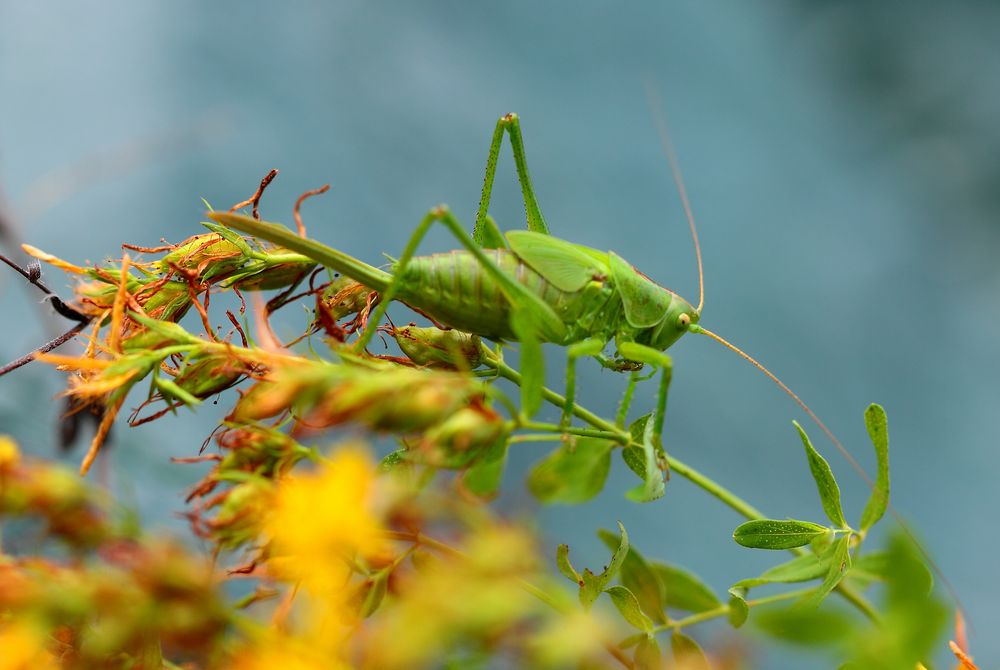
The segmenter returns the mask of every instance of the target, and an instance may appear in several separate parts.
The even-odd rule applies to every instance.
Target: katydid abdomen
[[[456,250],[451,252],[412,258],[403,271],[398,299],[444,325],[493,339],[516,340],[510,325],[511,304],[499,284],[468,251]],[[553,285],[509,250],[488,249],[483,252],[499,269],[551,307],[566,327],[565,337],[556,344],[567,344],[589,337],[611,339],[616,333],[616,326],[622,322],[622,304],[609,280],[597,277],[578,291],[563,291]]]

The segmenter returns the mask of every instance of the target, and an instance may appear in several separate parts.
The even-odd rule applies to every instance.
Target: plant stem
[[[568,434],[583,437],[590,437],[601,438],[615,441],[619,441],[619,435],[605,430],[567,427],[563,428],[556,424],[539,422],[533,422],[529,421],[519,423],[518,427],[524,429],[542,431],[549,433]]]
[[[690,466],[674,457],[667,455],[667,461],[672,471],[685,478],[749,520],[754,520],[767,518],[765,514],[722,485]],[[627,431],[607,421],[579,405],[574,403],[572,410],[573,415],[600,430],[606,431],[608,439],[615,440],[624,446],[632,443],[631,436]],[[861,595],[842,582],[834,590],[875,623],[879,623],[880,617],[872,605]],[[520,386],[521,375],[515,370],[499,359],[488,359],[485,364],[495,370],[497,375]],[[559,408],[563,407],[565,398],[547,387],[543,387],[542,393],[545,400]],[[801,547],[791,550],[798,555],[802,555],[808,552]]]
[[[729,605],[720,605],[719,607],[694,614],[656,627],[652,631],[656,633],[671,630],[678,630],[701,622],[729,615],[730,609]],[[748,607],[754,607],[771,603],[795,599],[808,594],[814,590],[813,588],[806,588],[746,601]]]

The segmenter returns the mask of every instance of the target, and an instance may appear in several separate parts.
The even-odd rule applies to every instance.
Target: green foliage
[[[581,438],[570,444],[560,446],[532,468],[527,480],[528,488],[536,498],[545,503],[579,504],[591,499],[603,489],[611,465],[611,453],[614,443],[608,440],[593,438]]]

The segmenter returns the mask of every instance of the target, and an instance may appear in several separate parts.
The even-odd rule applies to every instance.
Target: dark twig
[[[80,322],[68,331],[35,350],[0,368],[0,377],[33,361],[37,353],[45,353],[54,349],[60,346],[71,339],[88,325],[88,322]]]
[[[65,318],[85,324],[90,322],[91,317],[73,308],[63,301],[40,280],[41,274],[41,266],[33,260],[25,269],[2,254],[0,254],[0,260],[22,275],[30,284],[36,287],[44,293],[56,311]]]

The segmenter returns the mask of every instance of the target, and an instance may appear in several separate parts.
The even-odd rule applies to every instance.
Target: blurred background
[[[869,470],[873,464],[861,414],[869,401],[884,404],[890,420],[894,504],[918,531],[961,596],[975,628],[971,648],[984,668],[1000,664],[1000,613],[993,573],[1000,540],[993,529],[999,501],[996,416],[1000,401],[1000,131],[1000,39],[1000,4],[982,2],[778,2],[548,3],[512,0],[502,3],[425,2],[249,3],[34,3],[0,2],[0,199],[4,252],[19,258],[21,240],[77,263],[117,256],[122,242],[150,245],[199,233],[204,199],[222,209],[249,196],[268,168],[282,170],[262,200],[263,217],[288,222],[296,195],[330,181],[332,191],[304,206],[310,234],[371,263],[400,251],[423,212],[446,201],[471,228],[489,140],[498,115],[515,110],[522,118],[530,166],[545,217],[556,236],[621,254],[659,282],[697,301],[697,277],[691,242],[643,88],[649,80],[663,100],[702,236],[707,293],[702,322],[764,361],[811,405]],[[688,337],[672,348],[675,364],[665,435],[667,450],[741,494],[771,516],[823,519],[791,419],[801,420],[838,473],[850,517],[857,519],[868,489],[784,395],[744,361],[706,338]],[[593,531],[621,519],[643,553],[693,568],[719,590],[778,561],[732,543],[737,516],[678,477],[663,500],[638,507],[622,498],[634,477],[617,461],[606,491],[586,508],[536,508],[518,478],[546,449],[527,445],[513,457],[501,506],[511,515],[536,516],[548,547],[567,541],[578,564],[602,565],[607,555]],[[167,460],[194,454],[231,399],[132,430],[120,422],[106,470],[114,488],[150,524],[184,534],[182,490],[200,474],[197,467]],[[55,417],[62,375],[39,364],[0,379],[0,428],[34,454],[56,455]],[[13,359],[65,328],[16,275],[0,267],[0,360]],[[601,414],[612,415],[622,383],[617,375],[583,364],[580,399]],[[508,147],[504,149],[492,212],[503,228],[525,224]],[[757,649],[755,667],[827,667],[820,657]],[[710,645],[727,639],[720,628],[694,632]],[[68,294],[68,280],[46,268],[48,285]],[[557,386],[562,354],[551,349],[550,382]],[[436,233],[426,250],[453,248],[446,235]],[[652,385],[640,393],[638,410],[652,407]]]

